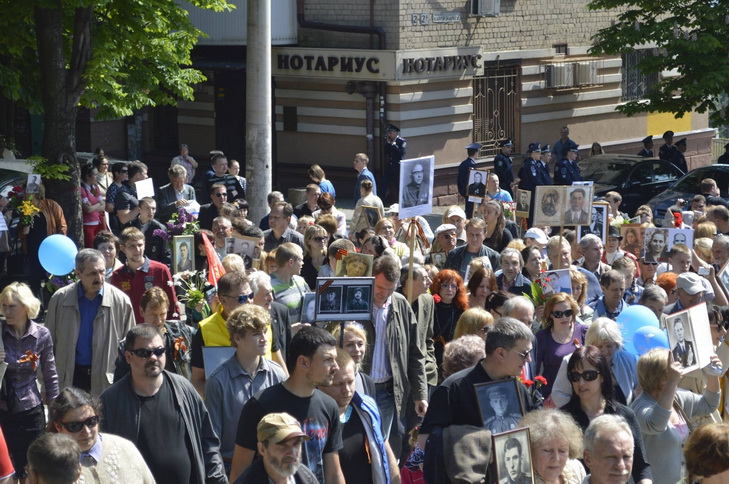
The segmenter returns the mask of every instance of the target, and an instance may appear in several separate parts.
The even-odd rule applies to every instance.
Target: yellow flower
[[[38,208],[33,205],[31,201],[24,201],[20,206],[20,211],[22,215],[27,216],[32,216],[36,214],[36,213],[41,211]]]

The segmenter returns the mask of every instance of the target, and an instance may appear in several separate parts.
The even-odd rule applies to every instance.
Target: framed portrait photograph
[[[725,295],[729,295],[729,259],[719,270],[717,274],[717,278],[721,285],[724,291]]]
[[[542,186],[537,186],[535,190],[535,194],[533,216],[533,226],[550,226],[557,227],[563,225],[563,211],[565,191],[567,187],[547,185]]]
[[[516,217],[528,218],[530,214],[531,210],[531,202],[532,192],[527,190],[517,189],[516,192]]]
[[[594,202],[590,212],[591,216],[589,225],[585,225],[577,226],[577,237],[579,241],[584,235],[590,234],[594,234],[598,236],[604,244],[607,244],[607,237],[609,225],[608,221],[609,209],[609,205],[605,202]]]
[[[489,172],[486,170],[481,170],[472,168],[469,173],[469,178],[467,188],[467,193],[468,201],[477,203],[482,201],[486,193],[486,184]]]
[[[400,161],[400,183],[399,206],[400,207],[399,218],[402,219],[413,217],[419,215],[428,215],[432,213],[432,200],[434,177],[434,167],[435,161],[434,156],[430,156]]]
[[[432,264],[436,266],[439,270],[443,268],[446,261],[447,255],[447,253],[443,251],[444,252],[432,252],[430,255]]]
[[[669,229],[650,227],[645,229],[644,244],[644,260],[647,262],[665,262],[668,258],[668,251]]]
[[[566,190],[567,194],[564,198],[565,202],[564,211],[564,225],[577,226],[589,225],[591,221],[591,212],[593,196],[593,186],[569,186]]]
[[[195,271],[194,244],[194,235],[181,235],[173,237],[173,274],[186,271]]]
[[[259,240],[254,237],[249,237],[244,236],[240,237],[230,237],[226,238],[226,254],[231,254],[231,253],[239,255],[243,258],[246,269],[251,269],[254,260],[260,259],[261,251],[260,247],[258,246]]]
[[[640,224],[630,224],[624,224],[620,226],[620,233],[623,238],[620,244],[620,249],[627,253],[630,253],[639,258],[643,247],[643,243]]]
[[[551,270],[544,272],[541,276],[545,294],[552,295],[561,292],[571,295],[571,286],[570,269],[560,269],[558,270]]]
[[[317,290],[315,294],[315,321],[370,320],[372,308],[374,291],[373,292],[374,278],[370,277],[336,277],[332,278],[317,278]]]
[[[673,246],[677,244],[682,244],[687,246],[690,251],[693,247],[693,229],[668,228],[667,246],[665,250],[670,251]]]
[[[304,294],[304,299],[302,308],[301,319],[301,323],[308,323],[312,324],[316,322],[316,293],[311,292]]]
[[[474,386],[482,417],[483,427],[494,434],[509,431],[514,429],[524,414],[523,404],[519,396],[518,387],[519,383],[517,379],[509,379],[478,384]]]
[[[382,218],[379,207],[372,206],[362,205],[362,216],[365,217],[368,227],[374,230],[376,223]]]
[[[340,277],[370,277],[372,274],[372,268],[374,259],[372,255],[353,252],[350,252],[337,261],[335,276]]]
[[[508,432],[492,435],[494,454],[494,461],[496,468],[497,482],[500,484],[534,484],[534,475],[531,451],[529,428],[519,428]]]
[[[690,322],[688,310],[677,313],[667,315],[665,320],[666,328],[668,333],[669,345],[674,361],[681,363],[682,369],[682,374],[686,374],[699,368],[698,356],[695,343],[695,339]]]
[[[35,194],[39,193],[41,181],[41,174],[29,174],[27,180],[26,189],[26,193],[31,194]]]

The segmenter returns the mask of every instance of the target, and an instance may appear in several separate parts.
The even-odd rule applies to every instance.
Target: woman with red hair
[[[434,278],[430,288],[431,295],[421,295],[414,305],[414,309],[419,318],[419,322],[424,325],[427,320],[430,329],[424,337],[432,340],[432,346],[435,358],[435,362],[438,372],[438,382],[442,380],[442,372],[441,367],[445,345],[452,340],[459,319],[463,312],[469,308],[469,300],[467,290],[460,275],[455,271],[446,269],[439,272]]]

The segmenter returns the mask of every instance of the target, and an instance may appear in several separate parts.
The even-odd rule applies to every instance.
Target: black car
[[[722,198],[729,200],[729,165],[719,164],[711,165],[700,167],[690,171],[662,193],[655,196],[648,203],[654,213],[654,221],[662,221],[666,211],[670,206],[674,205],[677,199],[682,199],[688,202],[695,195],[700,193],[700,182],[706,178],[711,178],[715,180],[719,189]]]
[[[647,158],[635,155],[602,154],[592,156],[578,162],[582,178],[594,182],[594,196],[601,197],[611,190],[620,193],[623,199],[619,210],[632,216],[639,206],[646,204],[652,198],[663,191],[684,174],[679,168],[669,162],[654,158]]]

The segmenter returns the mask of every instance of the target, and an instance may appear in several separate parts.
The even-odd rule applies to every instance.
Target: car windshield
[[[679,191],[691,193],[698,193],[701,181],[705,178],[711,178],[715,180],[723,198],[729,196],[727,189],[729,186],[729,171],[709,170],[697,170],[688,174],[676,183],[674,189]]]
[[[586,180],[593,180],[595,184],[612,185],[617,186],[623,182],[627,177],[633,165],[628,163],[609,162],[607,163],[591,162],[593,163],[580,163],[581,177]]]

